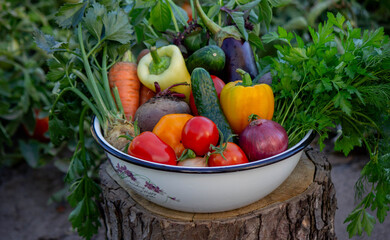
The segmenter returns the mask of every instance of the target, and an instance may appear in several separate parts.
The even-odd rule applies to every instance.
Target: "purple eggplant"
[[[241,80],[241,76],[235,71],[239,68],[250,74],[251,78],[254,79],[258,74],[258,73],[252,49],[248,41],[244,41],[238,40],[234,38],[225,38],[222,43],[221,48],[225,53],[226,58],[225,63],[225,67],[224,67],[222,79],[224,79],[225,83],[238,80]]]
[[[243,40],[237,28],[233,26],[228,26],[223,28],[211,20],[204,12],[199,2],[199,0],[195,0],[195,6],[198,13],[203,22],[207,28],[214,36],[215,40],[224,52],[226,57],[224,69],[221,76],[224,82],[226,83],[242,79],[241,76],[235,71],[239,68],[249,73],[253,80],[258,74],[258,72],[252,49],[248,41]]]

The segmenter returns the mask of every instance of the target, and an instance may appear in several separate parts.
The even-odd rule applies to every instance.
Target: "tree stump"
[[[101,185],[103,196],[102,206],[104,223],[106,227],[106,235],[108,239],[134,239],[195,240],[209,239],[224,240],[237,239],[241,240],[270,239],[335,239],[334,221],[336,206],[335,192],[330,173],[331,167],[325,155],[311,148],[307,148],[294,171],[282,185],[266,197],[248,206],[235,210],[219,213],[188,213],[167,209],[154,204],[144,199],[125,187],[109,163],[103,164],[100,170]]]

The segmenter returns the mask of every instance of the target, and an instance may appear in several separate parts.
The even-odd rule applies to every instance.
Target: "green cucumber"
[[[217,74],[223,70],[225,65],[225,54],[223,50],[219,47],[215,45],[209,45],[201,48],[194,52],[186,61],[186,65],[189,72],[191,74],[193,70],[197,67],[201,67],[208,71],[209,73],[213,74]]]
[[[194,98],[195,104],[197,108],[199,115],[206,117],[213,121],[217,126],[222,133],[225,141],[233,134],[233,132],[224,114],[220,105],[217,93],[215,89],[213,81],[209,73],[203,68],[195,68],[192,72],[191,77],[191,81],[192,91]]]

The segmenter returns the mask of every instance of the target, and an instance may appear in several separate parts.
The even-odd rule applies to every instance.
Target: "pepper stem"
[[[196,157],[196,155],[194,151],[190,149],[185,149],[182,153],[180,157],[176,160],[179,162],[179,161],[183,161],[187,159],[191,159]]]
[[[161,59],[157,52],[157,48],[154,46],[153,45],[150,49],[150,52],[153,59],[153,61],[155,64],[159,64],[161,61]]]
[[[260,119],[260,117],[259,116],[255,114],[251,114],[250,116],[249,114],[248,121],[249,122],[251,122],[255,120]]]
[[[150,64],[149,67],[149,71],[151,74],[158,75],[165,71],[169,67],[171,58],[166,56],[160,57],[158,54],[157,49],[154,45],[150,48],[150,52],[153,60]]]
[[[235,70],[237,71],[236,72],[241,75],[242,81],[242,86],[252,86],[252,80],[250,76],[250,74],[243,70],[239,68]]]

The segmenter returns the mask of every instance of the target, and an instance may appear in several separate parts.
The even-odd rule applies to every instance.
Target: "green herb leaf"
[[[246,40],[248,40],[248,34],[245,27],[244,13],[242,12],[233,12],[232,11],[231,16],[234,22],[237,26],[237,27],[244,38]]]
[[[104,6],[98,3],[94,3],[91,8],[89,8],[83,20],[84,25],[88,30],[96,39],[100,40],[102,35],[103,28],[103,24],[102,19],[106,12],[107,11]]]
[[[56,21],[59,26],[64,28],[68,28],[77,26],[81,21],[84,15],[85,10],[88,5],[88,1],[85,1],[85,2],[73,4],[66,4],[60,8],[57,14],[56,15]]]
[[[120,43],[125,44],[129,43],[134,38],[132,34],[133,32],[132,26],[129,23],[127,16],[122,10],[117,10],[119,11],[114,11],[110,12],[106,15],[103,16],[103,23],[105,31],[105,39],[113,41],[116,41]]]
[[[260,20],[263,20],[267,28],[268,29],[269,29],[272,18],[272,9],[270,3],[269,5],[269,1],[261,1],[259,5],[260,12],[259,17]]]
[[[252,32],[250,32],[248,36],[248,38],[249,42],[255,46],[255,47],[259,49],[264,50],[264,47],[260,37],[256,34]]]
[[[167,3],[164,2],[160,0],[158,0],[156,5],[152,8],[150,15],[149,23],[155,27],[158,31],[164,31],[169,28],[169,27],[171,20],[171,13],[167,4]]]
[[[38,30],[33,33],[34,39],[34,40],[39,48],[40,48],[48,53],[52,53],[59,48],[60,48],[63,43],[64,42],[59,42],[55,41],[54,37],[49,35],[47,35]]]

